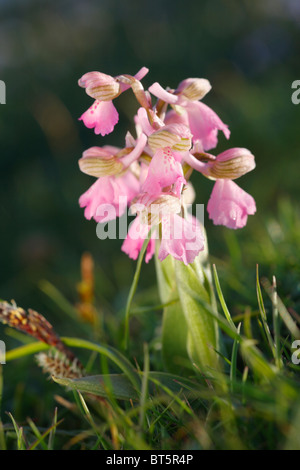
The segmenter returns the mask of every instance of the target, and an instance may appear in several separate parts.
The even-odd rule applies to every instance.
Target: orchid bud
[[[242,176],[255,168],[255,162],[254,157],[248,149],[242,148],[233,148],[219,154],[213,162],[208,163],[207,167],[201,172],[209,178],[214,179],[229,179],[233,180],[238,178]]]
[[[88,72],[79,79],[78,84],[82,87],[86,89],[86,93],[93,98],[99,101],[110,101],[117,97],[121,92],[120,88],[120,84],[112,77],[108,75],[98,72]]]
[[[205,79],[197,78],[189,78],[182,81],[177,88],[176,93],[190,100],[195,101],[201,100],[211,89],[211,86],[209,81]]]
[[[117,157],[107,150],[103,149],[99,147],[92,147],[84,152],[82,157],[79,161],[79,166],[81,171],[86,174],[99,178],[99,177],[115,175],[119,173],[123,170],[124,166],[122,162],[116,158]]]

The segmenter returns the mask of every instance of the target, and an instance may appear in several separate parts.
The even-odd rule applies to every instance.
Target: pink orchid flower
[[[140,191],[148,193],[151,195],[158,195],[166,188],[172,188],[175,194],[179,196],[181,192],[182,186],[186,181],[184,177],[182,167],[179,161],[176,161],[177,153],[172,151],[169,147],[157,150],[157,151],[152,159],[148,169],[148,173]]]
[[[236,183],[228,179],[218,179],[215,184],[207,206],[207,210],[209,214],[209,218],[212,219],[215,225],[223,225],[232,229],[236,229],[244,227],[247,222],[248,215],[253,215],[256,211],[256,206],[255,201],[252,196],[239,187]]]
[[[95,100],[93,104],[87,111],[83,113],[79,119],[83,121],[86,127],[92,129],[93,127],[96,135],[100,134],[104,136],[112,132],[119,119],[119,115],[115,107],[111,101],[99,101]]]
[[[189,80],[204,80],[202,79],[188,79],[185,81],[181,82],[175,93],[171,93],[163,89],[158,83],[154,83],[149,89],[152,94],[172,106],[176,105],[182,109],[182,111],[186,113],[186,117],[184,119],[180,114],[179,121],[186,123],[187,121],[193,136],[193,141],[197,140],[201,140],[204,149],[209,150],[217,146],[217,135],[219,130],[222,131],[228,140],[230,136],[230,132],[227,125],[222,122],[222,121],[214,111],[206,105],[194,99],[188,99],[189,94],[184,93],[188,84],[182,85]],[[210,88],[207,84],[205,91],[197,95],[202,98]],[[174,121],[174,115],[172,115],[173,123]]]
[[[171,214],[162,218],[162,239],[158,254],[158,258],[162,261],[170,254],[171,256],[187,265],[193,262],[200,251],[204,250],[204,237],[198,220],[194,217],[188,214],[186,218],[184,218],[177,214]]]
[[[137,140],[128,143],[135,145],[130,152],[121,157],[117,158],[118,154],[122,153],[126,149],[121,149],[111,146],[97,147],[93,147],[85,151],[79,162],[80,170],[89,175],[98,177],[97,181],[80,197],[79,201],[80,207],[85,207],[85,217],[88,219],[94,218],[97,222],[102,222],[112,220],[123,215],[127,206],[131,203],[132,199],[137,196],[140,190],[140,183],[138,177],[135,176],[131,170],[144,149],[147,139],[145,135],[141,134]]]
[[[189,123],[187,114],[185,110],[183,110],[183,112],[179,114],[179,113],[172,109],[170,109],[166,114],[164,122],[165,122],[165,125],[174,124],[182,124],[186,126],[189,126]]]
[[[216,156],[202,151],[202,148],[198,146],[194,146],[192,152],[184,152],[182,159],[194,169],[211,179],[236,179],[253,170],[256,167],[254,155],[247,149],[243,148],[232,148],[225,151]],[[207,162],[205,163],[195,156],[197,154]]]
[[[135,196],[136,197],[139,192],[140,187],[139,182],[135,176],[129,170],[120,177],[110,176],[98,178],[94,184],[80,197],[79,202],[80,207],[85,208],[84,214],[86,219],[90,220],[92,218],[97,222],[102,222],[112,220],[123,215],[127,207]]]
[[[141,107],[138,110],[137,114],[134,118],[135,123],[137,131],[137,133],[142,132],[148,136],[155,132],[158,129],[165,126],[164,122],[157,116],[154,112],[150,113],[152,118],[152,124],[150,124],[149,119],[149,117],[145,108]]]
[[[121,250],[127,254],[130,258],[135,260],[137,259],[144,242],[148,235],[149,231],[151,227],[146,224],[141,224],[139,216],[138,215],[130,225],[127,236],[122,245]],[[156,236],[155,232],[153,232],[149,241],[146,252],[145,261],[147,264],[152,257],[155,251],[155,240]]]
[[[228,140],[230,136],[230,132],[227,125],[222,122],[222,121],[214,111],[202,102],[195,102],[190,100],[180,104],[182,105],[187,112],[188,120],[191,132],[193,135],[193,140],[201,140],[204,150],[209,150],[216,147],[218,140],[217,136],[220,129]]]
[[[95,134],[100,134],[103,136],[112,132],[119,119],[119,115],[112,101],[112,100],[128,89],[130,85],[118,82],[114,77],[98,72],[88,72],[78,82],[80,86],[85,88],[88,95],[96,99],[91,107],[85,112],[81,116],[78,120],[82,120],[87,128],[94,128]],[[135,79],[140,80],[148,73],[148,69],[144,66],[134,77]]]

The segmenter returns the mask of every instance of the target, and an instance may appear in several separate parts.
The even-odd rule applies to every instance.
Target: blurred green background
[[[1,188],[1,206],[0,297],[9,300],[13,298],[22,306],[39,309],[49,317],[39,285],[44,278],[55,285],[73,302],[77,300],[75,286],[80,278],[80,259],[83,252],[90,251],[94,257],[98,274],[98,290],[106,301],[118,308],[124,304],[136,264],[119,251],[122,241],[100,241],[96,236],[96,222],[85,220],[77,199],[94,181],[79,171],[77,162],[83,150],[91,146],[109,144],[122,146],[127,128],[133,130],[131,120],[136,108],[135,99],[130,91],[122,95],[115,103],[120,114],[120,121],[114,133],[104,138],[85,128],[78,118],[91,104],[91,100],[77,84],[77,80],[87,71],[98,70],[111,75],[136,73],[140,67],[146,66],[151,70],[143,81],[145,89],[157,80],[164,86],[176,87],[177,83],[187,77],[203,77],[209,79],[213,88],[205,100],[230,127],[232,139],[228,142],[220,135],[217,152],[236,146],[249,148],[256,157],[257,169],[237,182],[257,200],[257,215],[249,218],[248,225],[235,237],[243,251],[243,237],[251,235],[259,244],[259,227],[268,216],[276,213],[278,200],[284,197],[296,204],[299,196],[300,107],[291,103],[292,82],[300,78],[299,55],[300,4],[298,0],[247,1],[243,0],[159,1],[145,2],[141,1],[91,0],[84,1],[0,0],[0,77],[7,85],[7,104],[0,107]],[[228,259],[228,230],[213,226],[206,216],[211,255],[217,259]],[[193,175],[198,202],[206,204],[213,184],[199,175]],[[155,273],[153,261],[143,269],[141,284],[147,288],[154,284]],[[259,250],[256,258],[246,262],[245,267],[254,271],[255,263],[260,261]]]

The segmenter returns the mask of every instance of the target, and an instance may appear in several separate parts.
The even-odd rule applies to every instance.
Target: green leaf
[[[207,311],[202,303],[211,304],[210,295],[197,275],[197,269],[192,265],[185,266],[181,261],[175,261],[175,271],[178,291],[188,330],[188,350],[191,360],[203,371],[207,372],[211,369],[218,369],[219,359],[216,350],[219,350],[219,343],[217,323]]]
[[[178,300],[176,304],[166,307],[163,312],[162,331],[162,355],[164,364],[167,370],[174,373],[178,372],[187,367],[192,368],[187,351],[187,335],[188,337],[187,323],[182,308],[181,304]]]
[[[70,387],[72,389],[104,397],[108,397],[112,392],[116,399],[133,400],[138,400],[138,395],[125,374],[109,374],[110,390],[108,390],[107,379],[104,375],[91,376],[75,379],[52,377],[54,381],[62,385]]]
[[[172,297],[173,299],[174,292],[176,288],[175,276],[174,269],[174,259],[169,255],[165,260],[161,261],[158,259],[157,252],[155,258],[156,276],[157,274],[158,287],[160,298],[163,303],[168,303]]]
[[[164,261],[160,261],[156,255],[155,259],[159,293],[162,302],[166,303],[170,302],[174,299],[178,299],[178,302],[167,306],[163,309],[162,330],[162,354],[164,365],[170,372],[178,372],[185,366],[192,368],[187,351],[187,325],[180,301],[175,279],[174,264],[174,259],[169,256]]]
[[[124,374],[107,374],[103,375],[89,376],[77,379],[52,377],[55,382],[61,385],[69,387],[74,390],[89,393],[107,398],[112,395],[117,399],[138,401],[140,397],[133,387],[128,377]],[[177,375],[159,372],[147,372],[147,376],[149,383],[149,393],[153,396],[159,388],[164,391],[168,390],[169,392],[178,394],[182,390],[194,394],[194,395],[198,393],[200,388],[205,385],[194,382],[186,378],[183,378]]]
[[[77,338],[62,337],[61,339],[67,346],[79,348],[97,352],[102,355],[108,358],[113,362],[126,374],[130,381],[136,389],[139,390],[139,378],[135,368],[131,364],[128,359],[117,350],[111,347],[104,345]],[[17,348],[7,352],[6,357],[6,362],[28,355],[49,349],[48,345],[42,342],[33,342],[33,343],[23,346]]]

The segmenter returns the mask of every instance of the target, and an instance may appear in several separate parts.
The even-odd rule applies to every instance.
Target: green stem
[[[125,317],[125,325],[124,338],[123,349],[127,351],[129,344],[129,326],[130,312],[132,301],[136,291],[140,275],[142,263],[149,241],[153,230],[153,228],[151,228],[146,239],[145,239],[143,244],[139,255],[133,280],[129,293],[126,306]]]

